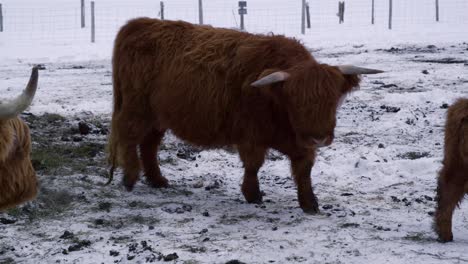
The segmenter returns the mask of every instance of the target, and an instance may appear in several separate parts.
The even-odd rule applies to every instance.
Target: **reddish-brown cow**
[[[166,187],[169,181],[161,175],[156,156],[159,144],[166,130],[170,129],[179,138],[203,147],[218,147],[235,144],[245,168],[242,190],[246,201],[258,204],[263,199],[256,174],[263,163],[268,148],[279,150],[290,158],[292,171],[298,190],[299,204],[306,213],[318,213],[318,204],[312,189],[310,174],[318,147],[331,144],[334,136],[335,116],[339,102],[360,83],[358,74],[381,72],[352,66],[332,66],[318,63],[304,46],[297,41],[283,36],[257,35],[233,30],[194,25],[185,22],[161,21],[156,19],[142,18],[130,21],[119,32],[115,42],[113,59],[114,103],[110,141],[110,151],[111,175],[116,165],[124,168],[123,184],[131,191],[138,178],[141,164],[136,149],[140,147],[140,157],[147,180],[154,187]]]
[[[17,98],[8,102],[4,101],[0,101],[0,210],[10,208],[34,198],[37,192],[36,175],[30,159],[31,143],[29,127],[17,116],[29,106],[35,94],[38,81],[38,68],[34,66],[28,85],[22,94]]]
[[[453,241],[452,226],[452,218],[455,207],[460,203],[465,193],[468,193],[468,99],[460,99],[449,108],[445,128],[445,142],[443,166],[438,178],[437,197],[437,207],[435,215],[435,229],[441,242]]]

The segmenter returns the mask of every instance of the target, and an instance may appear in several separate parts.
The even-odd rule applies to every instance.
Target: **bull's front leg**
[[[258,177],[257,174],[264,161],[266,150],[265,148],[249,145],[239,145],[238,149],[240,157],[244,165],[244,176],[242,186],[242,192],[245,198],[248,203],[262,203],[262,194],[259,187]]]
[[[297,157],[290,157],[291,161],[291,168],[294,179],[297,186],[298,194],[298,198],[300,206],[305,213],[311,214],[315,214],[319,212],[318,204],[317,199],[313,191],[311,180],[311,171],[315,158],[315,151],[312,151],[306,155]]]
[[[462,199],[465,193],[465,188],[466,182],[461,171],[444,168],[442,170],[438,180],[437,193],[437,206],[434,217],[435,221],[434,226],[436,232],[441,242],[448,242],[453,240],[452,227],[452,217],[455,209]]]

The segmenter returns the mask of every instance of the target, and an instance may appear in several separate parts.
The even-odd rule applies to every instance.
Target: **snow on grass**
[[[468,216],[465,203],[454,212],[454,243],[439,244],[431,228],[437,173],[441,166],[446,107],[459,97],[468,97],[466,27],[448,20],[434,25],[424,16],[424,21],[403,27],[405,20],[397,19],[394,30],[387,31],[381,21],[374,29],[362,23],[368,15],[339,27],[329,23],[334,16],[328,16],[333,7],[327,3],[316,16],[323,18],[306,36],[297,35],[297,22],[274,20],[251,0],[249,6],[258,12],[257,21],[246,20],[247,25],[258,24],[252,31],[265,32],[269,27],[301,39],[319,61],[332,64],[354,64],[385,70],[383,74],[363,77],[361,88],[348,97],[339,112],[335,142],[329,147],[320,150],[312,172],[312,180],[322,213],[314,216],[306,215],[298,208],[296,188],[290,176],[288,160],[274,151],[259,172],[261,189],[265,192],[264,205],[252,205],[245,203],[240,190],[243,167],[236,154],[230,151],[192,149],[171,135],[167,135],[160,156],[162,173],[170,180],[171,188],[161,190],[152,189],[140,181],[131,193],[124,191],[119,182],[120,172],[110,186],[102,185],[106,180],[100,173],[107,168],[104,163],[78,171],[70,171],[65,163],[59,174],[47,170],[39,172],[41,191],[37,200],[17,209],[0,214],[0,219],[17,221],[10,224],[0,224],[0,260],[30,263],[55,262],[69,263],[152,262],[170,259],[171,253],[177,253],[176,263],[224,263],[232,259],[250,263],[449,263],[468,262]],[[34,148],[40,148],[43,141],[73,149],[89,141],[105,144],[106,135],[81,136],[82,142],[61,142],[61,132],[66,139],[70,129],[80,120],[96,119],[108,126],[112,102],[111,67],[112,38],[121,21],[105,23],[101,29],[110,30],[95,44],[90,44],[78,34],[76,44],[62,38],[61,32],[46,42],[42,33],[28,35],[38,38],[41,44],[0,35],[0,98],[9,98],[18,94],[25,86],[33,64],[43,64],[45,69],[40,71],[39,90],[29,112],[38,117],[46,113],[60,114],[66,119],[49,127],[33,127],[32,132],[37,140]],[[222,1],[214,1],[206,5],[219,13],[206,13],[206,20],[224,27],[232,24],[228,13],[221,16]],[[196,13],[188,9],[170,15],[196,19]],[[28,0],[4,0],[6,5],[32,3]],[[176,154],[187,148],[189,159]],[[105,154],[101,149],[96,156],[103,159]],[[65,231],[73,233],[71,237],[62,237]],[[298,6],[286,5],[291,11]],[[445,10],[445,16],[455,13]]]
[[[139,181],[132,193],[125,192],[119,182],[120,174],[111,186],[102,186],[106,179],[93,173],[64,175],[38,174],[43,187],[37,201],[0,217],[17,219],[14,224],[0,224],[1,258],[29,262],[53,262],[106,263],[114,261],[127,262],[151,262],[177,252],[177,263],[222,263],[235,259],[248,263],[379,263],[383,262],[452,263],[468,261],[468,255],[465,249],[468,242],[468,217],[465,204],[455,211],[454,222],[455,243],[439,244],[431,228],[437,173],[441,166],[443,142],[443,127],[447,105],[459,97],[468,96],[465,64],[415,62],[413,58],[442,60],[447,57],[464,59],[468,44],[436,45],[438,49],[427,53],[427,46],[399,45],[400,52],[391,51],[389,46],[382,50],[363,47],[322,48],[313,52],[318,59],[327,63],[362,62],[366,65],[385,70],[383,74],[363,77],[361,88],[350,96],[339,111],[335,142],[329,147],[320,150],[312,173],[313,185],[321,206],[321,214],[315,216],[305,215],[298,207],[296,189],[290,176],[288,160],[274,152],[259,172],[261,187],[265,194],[263,205],[251,205],[244,202],[240,189],[243,168],[236,154],[225,150],[188,150],[195,160],[175,155],[184,145],[171,135],[166,136],[164,149],[160,153],[163,174],[170,180],[171,188],[157,191]],[[110,60],[86,60],[70,62],[44,62],[45,70],[41,71],[40,88],[30,112],[37,115],[47,112],[58,113],[68,118],[95,116],[108,122],[111,109]],[[5,98],[21,91],[29,75],[30,65],[26,60],[14,64],[0,63],[0,87],[6,87]],[[60,238],[66,231],[73,232],[74,238]],[[97,139],[105,142],[105,135]]]

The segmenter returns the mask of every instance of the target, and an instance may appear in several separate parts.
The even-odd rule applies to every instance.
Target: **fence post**
[[[339,0],[338,5],[338,10],[337,15],[339,19],[339,24],[341,24],[341,3]]]
[[[310,11],[309,4],[307,1],[306,6],[306,12],[307,28],[311,29],[309,28],[311,28],[310,15]]]
[[[160,1],[160,19],[163,20],[164,20],[164,2],[162,1]]]
[[[302,0],[301,11],[301,33],[304,34],[305,34],[305,0]]]
[[[198,1],[199,7],[199,24],[202,25],[203,25],[203,4],[202,0],[200,0]]]
[[[371,14],[372,12],[371,17],[371,22],[373,25],[375,20],[374,17],[375,11],[374,6],[375,8],[374,1],[376,0],[372,0],[372,3]]]
[[[94,43],[95,43],[95,2],[93,1],[91,1],[91,42]]]
[[[389,29],[392,29],[392,0],[389,0],[389,20],[388,25]]]
[[[238,12],[240,16],[240,28],[243,32],[245,30],[244,19],[244,15],[248,14],[247,13],[247,1],[240,1],[238,2],[239,8]]]
[[[344,16],[345,6],[345,2],[343,1],[344,2],[339,2],[338,11],[337,15],[339,18],[339,24],[344,23]]]
[[[3,32],[3,16],[2,9],[2,5],[0,2],[0,32]]]
[[[436,8],[436,20],[438,23],[439,19],[439,0],[435,0]]]
[[[81,28],[84,28],[85,26],[85,0],[81,0]]]
[[[0,32],[3,32],[3,16],[2,9],[2,5],[0,2]]]
[[[341,22],[344,23],[345,6],[345,1],[342,2],[341,17]]]

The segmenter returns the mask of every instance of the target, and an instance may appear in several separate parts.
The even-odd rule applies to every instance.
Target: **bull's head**
[[[34,198],[37,192],[36,176],[30,159],[31,141],[28,126],[17,116],[29,106],[36,92],[38,80],[38,68],[34,66],[28,85],[21,95],[14,99],[10,100],[0,101],[0,210],[6,209],[27,201]]]
[[[268,86],[280,93],[286,106],[289,117],[296,134],[297,143],[308,148],[320,147],[330,145],[334,138],[334,130],[336,123],[336,112],[339,105],[344,99],[346,95],[359,85],[359,74],[373,74],[380,73],[383,71],[363,68],[349,65],[339,66],[333,66],[317,63],[310,61],[282,71],[274,70],[265,70],[257,81],[253,82],[251,85],[257,87],[264,87]]]

